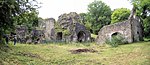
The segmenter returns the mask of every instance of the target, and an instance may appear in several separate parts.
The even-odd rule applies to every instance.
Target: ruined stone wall
[[[26,43],[33,43],[31,42],[36,43],[45,43],[43,42],[44,38],[44,31],[43,30],[39,30],[33,29],[31,32],[31,36],[28,38]]]
[[[57,21],[60,26],[63,30],[61,31],[62,33],[64,29],[65,30],[69,31],[70,34],[66,36],[64,36],[64,32],[62,37],[64,37],[62,38],[68,41],[74,41],[75,42],[80,40],[82,42],[89,40],[90,40],[90,36],[91,38],[90,33],[87,29],[86,31],[86,27],[79,22],[81,22],[81,18],[77,13],[73,12],[72,12],[68,14],[63,14],[59,16],[58,21]],[[60,31],[59,32],[60,34]]]
[[[73,25],[75,23],[79,23],[80,22],[80,18],[81,18],[78,14],[74,12],[69,12],[71,13],[67,14],[66,13],[61,15],[58,17],[58,21],[57,21],[60,25],[62,28],[67,29],[69,26],[70,28],[72,24]]]
[[[15,33],[16,33],[17,37],[17,42],[24,43],[35,43],[39,37],[38,43],[39,41],[39,44],[42,40],[41,39],[44,34],[44,32],[45,31],[41,30],[32,29],[30,33],[28,29],[26,26],[18,26]]]
[[[123,22],[121,22],[109,25],[102,27],[103,28],[99,31],[98,36],[96,40],[96,42],[102,44],[103,42],[104,44],[106,40],[107,42],[107,38],[109,41],[112,37],[112,34],[116,33],[120,33],[121,35],[125,40],[126,41],[129,43],[143,40],[142,31],[143,33],[142,26],[139,19],[137,18],[139,17],[133,17],[135,18],[130,18],[130,19]]]
[[[142,24],[140,23],[140,19],[138,17],[134,16],[134,19],[131,19],[131,23],[132,29],[133,38],[134,42],[138,41],[142,41],[143,39],[143,33]]]
[[[110,41],[112,34],[116,33],[120,33],[128,42],[132,42],[133,40],[132,39],[131,28],[130,21],[127,20],[127,21],[117,23],[110,25],[109,25],[102,27],[103,28],[99,31],[98,36],[96,40],[96,42],[101,44],[105,43],[105,42],[108,38]]]
[[[77,37],[76,41],[77,40],[79,39],[78,36],[79,38],[78,34],[81,32],[83,32],[84,37],[83,37],[82,41],[90,41],[91,35],[90,31],[88,31],[84,25],[77,23],[76,24],[75,30]]]
[[[38,27],[37,28],[41,30],[44,30],[45,28],[45,20],[41,19],[39,19],[38,23]]]
[[[18,26],[15,31],[17,36],[18,42],[26,42],[26,37],[28,33],[29,35],[28,28],[25,26]]]
[[[55,34],[54,31],[54,27],[55,19],[53,18],[49,18],[45,20],[45,30],[44,28],[45,34],[44,32],[46,40],[52,40],[55,35],[53,34]]]

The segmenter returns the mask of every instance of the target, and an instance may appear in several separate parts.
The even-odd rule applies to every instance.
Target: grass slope
[[[93,43],[87,43],[82,44],[78,43],[64,44],[58,43],[60,44],[40,44],[36,45],[28,44],[17,44],[16,46],[12,45],[9,45],[9,47],[5,46],[1,46],[0,49],[0,65],[150,65],[150,42],[138,42],[140,43],[136,43],[124,45],[120,45],[119,47],[115,48],[108,47],[104,46],[100,46]],[[93,49],[99,51],[94,53],[88,52],[84,53],[86,52],[75,54],[73,54],[69,51],[76,49]]]

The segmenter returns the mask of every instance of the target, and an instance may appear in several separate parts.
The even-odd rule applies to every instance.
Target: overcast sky
[[[42,6],[39,10],[39,17],[46,18],[52,18],[50,17],[57,19],[59,15],[63,14],[64,13],[74,12],[81,13],[85,13],[87,12],[87,8],[88,4],[94,1],[95,0],[38,0],[36,1],[44,3],[40,5]],[[124,8],[132,9],[132,6],[128,0],[101,0],[104,2],[113,10],[113,9],[125,7]]]

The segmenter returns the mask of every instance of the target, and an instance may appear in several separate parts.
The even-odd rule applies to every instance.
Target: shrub
[[[69,30],[63,30],[63,32],[64,36],[68,36],[72,34],[71,33]]]
[[[113,36],[111,39],[107,39],[105,42],[105,43],[110,45],[112,47],[118,47],[119,44],[125,44],[126,42],[124,38],[122,36],[118,35],[117,36]]]

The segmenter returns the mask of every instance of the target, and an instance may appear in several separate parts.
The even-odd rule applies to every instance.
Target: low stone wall
[[[21,27],[17,27],[15,34],[16,33],[15,35],[17,36],[17,42],[24,43],[42,43],[42,39],[43,41],[45,36],[44,35],[44,31],[42,30],[38,30],[34,29],[30,32],[29,32],[27,27],[23,26],[19,26]]]

